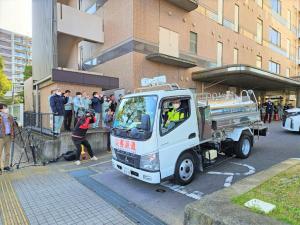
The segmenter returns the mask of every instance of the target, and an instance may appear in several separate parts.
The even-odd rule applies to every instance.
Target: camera
[[[91,109],[90,109],[86,111],[85,114],[86,117],[91,117],[95,116],[95,111]]]

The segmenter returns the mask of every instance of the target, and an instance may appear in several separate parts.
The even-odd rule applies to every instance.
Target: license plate
[[[126,168],[125,167],[123,171],[126,175],[130,175],[130,170]]]

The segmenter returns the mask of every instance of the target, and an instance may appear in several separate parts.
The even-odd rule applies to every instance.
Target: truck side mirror
[[[150,116],[147,114],[143,114],[141,117],[141,121],[140,128],[146,131],[150,131],[151,124],[150,121]]]

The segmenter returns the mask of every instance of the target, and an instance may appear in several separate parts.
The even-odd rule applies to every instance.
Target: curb
[[[206,196],[200,200],[189,204],[185,207],[184,225],[262,225],[260,224],[269,225],[283,225],[284,223],[263,215],[257,214],[230,202],[232,198],[244,194],[274,176],[295,165],[300,163],[300,158],[291,158],[272,167],[244,179],[227,188],[218,191]]]

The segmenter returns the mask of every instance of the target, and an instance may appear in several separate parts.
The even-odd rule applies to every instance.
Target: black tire
[[[243,134],[238,142],[236,142],[234,152],[235,153],[237,158],[245,159],[248,158],[251,153],[252,147],[252,139],[249,135],[245,134]]]
[[[186,185],[190,183],[191,183],[194,178],[196,170],[196,162],[194,157],[191,153],[187,152],[187,153],[182,154],[177,161],[175,169],[175,174],[174,179],[175,177],[175,183],[179,184],[180,185]],[[186,176],[183,174],[184,172],[186,175]]]

